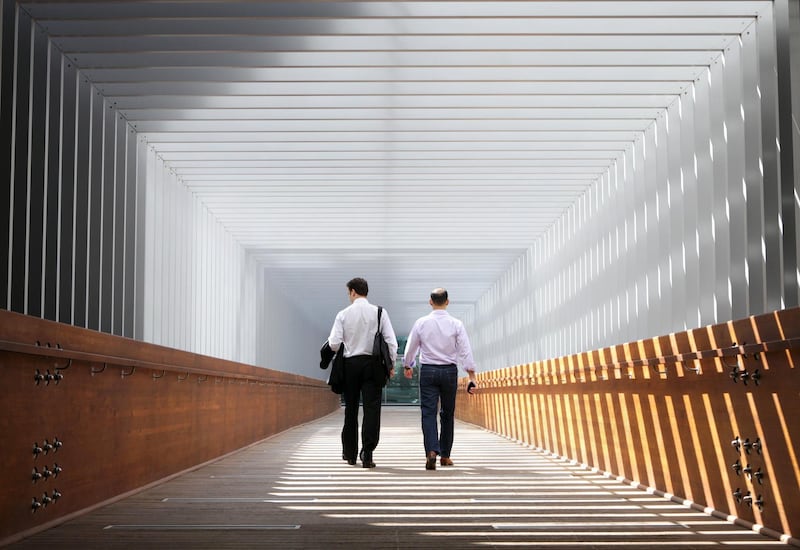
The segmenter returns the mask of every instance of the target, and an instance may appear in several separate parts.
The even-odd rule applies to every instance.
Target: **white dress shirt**
[[[451,364],[460,365],[468,372],[475,372],[476,367],[472,354],[470,343],[462,322],[451,316],[445,309],[435,309],[428,315],[418,319],[413,326],[406,345],[403,366],[414,367],[416,354],[420,351],[420,363],[425,364],[444,365]]]
[[[378,326],[378,307],[369,303],[365,297],[358,297],[351,304],[336,315],[332,329],[328,339],[329,346],[335,353],[343,343],[344,345],[344,358],[362,355],[372,355],[374,339]],[[383,309],[381,315],[381,332],[388,346],[393,364],[396,360],[398,345],[394,331],[387,311]]]

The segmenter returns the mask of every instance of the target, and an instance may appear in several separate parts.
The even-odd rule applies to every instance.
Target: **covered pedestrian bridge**
[[[0,543],[24,547],[251,546],[254,538],[297,547],[528,545],[796,546],[800,530],[800,377],[800,268],[800,5],[796,0],[304,1],[0,0],[0,528]],[[480,371],[478,395],[460,397],[457,466],[428,474],[421,469],[413,386],[397,380],[386,391],[385,429],[374,472],[346,467],[337,448],[341,406],[319,367],[319,351],[337,311],[347,305],[345,283],[355,276],[369,280],[371,303],[383,305],[402,345],[415,319],[427,313],[430,290],[447,287],[451,314],[464,321]]]

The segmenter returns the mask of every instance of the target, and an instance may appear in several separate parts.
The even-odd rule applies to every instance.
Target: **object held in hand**
[[[476,386],[475,382],[471,381],[470,381],[467,386],[467,391],[469,394],[473,394],[476,387]]]

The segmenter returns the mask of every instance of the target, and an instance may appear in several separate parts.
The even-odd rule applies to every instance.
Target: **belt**
[[[420,366],[423,367],[434,367],[441,368],[456,367],[457,365],[453,363],[449,364],[435,364],[421,363]]]
[[[368,363],[372,361],[373,357],[372,355],[353,355],[355,356],[345,357],[344,360],[345,364],[364,364]]]

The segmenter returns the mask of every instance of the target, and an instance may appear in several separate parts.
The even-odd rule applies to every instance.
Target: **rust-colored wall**
[[[61,518],[221,456],[289,428],[323,416],[339,408],[339,398],[323,381],[183,352],[0,310],[0,438],[2,442],[2,466],[0,473],[0,545]],[[58,475],[33,481],[33,471],[54,470],[56,464],[64,470]],[[52,444],[56,438],[64,444],[60,448],[34,455],[34,443],[44,449],[45,441]],[[41,503],[45,494],[51,498],[56,490],[62,497],[32,512],[33,498]],[[44,375],[61,373],[64,379],[35,382],[36,371]]]
[[[469,396],[460,391],[457,412],[459,418],[536,447],[692,502],[741,519],[743,523],[764,525],[774,535],[783,534],[795,537],[788,542],[798,544],[800,524],[800,309],[790,309],[719,325],[481,374],[479,395]],[[743,442],[760,440],[762,452],[736,450],[731,442],[737,437]],[[760,381],[733,381],[733,366],[752,374],[758,369]],[[763,499],[763,510],[733,495],[736,490]],[[732,468],[738,459],[740,465],[763,473],[762,482]]]

